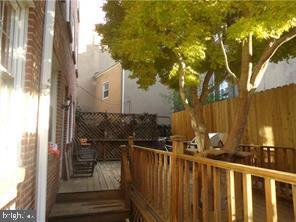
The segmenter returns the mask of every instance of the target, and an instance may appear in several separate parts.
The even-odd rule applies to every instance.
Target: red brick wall
[[[62,147],[62,134],[64,126],[63,119],[63,114],[64,110],[62,107],[66,96],[65,87],[69,86],[69,93],[75,101],[75,89],[76,83],[75,66],[72,57],[72,49],[70,43],[69,33],[67,31],[67,24],[65,20],[65,3],[61,1],[57,1],[56,8],[56,13],[54,43],[54,54],[57,60],[57,65],[59,70],[58,79],[57,117],[56,130],[56,140],[59,147]],[[25,81],[24,86],[24,90],[27,96],[32,97],[37,104],[39,88],[39,82],[41,70],[43,37],[43,29],[45,1],[34,0],[35,7],[29,9],[28,33]],[[18,185],[18,193],[16,199],[16,208],[26,209],[35,207],[36,179],[36,166],[37,144],[37,105],[33,111],[33,124],[36,129],[31,132],[24,132],[22,141],[21,156],[23,166],[26,170],[25,178],[23,182]],[[48,213],[55,201],[56,193],[58,189],[59,179],[60,160],[50,155],[48,157],[47,212]],[[74,3],[73,7],[75,7],[76,1],[72,0]],[[25,107],[28,109],[33,107]]]
[[[76,83],[75,66],[74,61],[72,57],[72,48],[70,42],[70,37],[67,31],[67,23],[65,19],[65,11],[64,3],[59,1],[56,6],[55,30],[54,41],[54,54],[57,60],[57,65],[59,70],[58,83],[57,115],[56,130],[56,139],[58,146],[66,148],[66,131],[67,127],[63,123],[63,111],[64,113],[64,123],[67,119],[67,112],[62,107],[65,102],[65,97],[70,95],[75,101],[75,89]],[[60,160],[50,157],[48,163],[48,174],[47,205],[47,210],[50,210],[55,201],[57,191],[60,178]],[[76,8],[76,1],[72,0],[72,9]],[[66,95],[65,87],[69,87],[68,95]],[[61,137],[64,130],[64,138]]]
[[[34,99],[38,99],[39,85],[39,80],[41,69],[43,27],[44,16],[45,2],[41,1],[35,1],[35,7],[29,9],[28,27],[27,44],[27,49],[25,70],[24,89],[25,95]],[[28,106],[23,109],[28,109],[35,115],[36,123],[33,123],[36,129],[35,132],[24,132],[23,134],[21,150],[21,155],[22,165],[25,169],[25,177],[23,182],[18,185],[18,191],[16,201],[16,208],[24,209],[29,208],[34,208],[35,203],[35,199],[36,167],[36,155],[37,151],[36,146],[37,138],[37,107],[33,107],[36,109],[32,111],[32,107]]]

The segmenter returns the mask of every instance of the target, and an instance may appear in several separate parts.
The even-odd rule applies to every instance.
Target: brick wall
[[[17,189],[18,191],[16,201],[16,208],[25,209],[30,208],[34,208],[35,201],[36,166],[36,157],[37,149],[36,145],[37,139],[37,106],[33,107],[30,101],[38,100],[39,84],[39,80],[41,69],[43,26],[44,16],[45,2],[41,1],[35,1],[35,7],[29,9],[28,25],[27,46],[24,85],[24,92],[28,102],[24,108],[26,114],[25,118],[32,119],[32,125],[28,131],[23,133],[21,148],[21,155],[22,165],[25,169],[25,177],[23,182],[18,185]]]
[[[74,61],[72,57],[72,48],[70,42],[70,37],[67,31],[67,23],[65,19],[65,3],[58,1],[56,7],[55,29],[54,42],[54,54],[57,60],[57,64],[59,72],[58,79],[57,111],[56,134],[56,140],[58,147],[62,147],[66,148],[69,144],[66,144],[66,133],[67,126],[65,125],[67,118],[67,113],[65,109],[63,109],[63,104],[65,104],[65,99],[67,96],[71,96],[75,102],[75,93],[76,81],[75,66]],[[48,163],[48,177],[47,200],[47,210],[50,210],[55,201],[57,191],[60,178],[60,160],[50,156]],[[76,1],[72,0],[72,10],[76,10]],[[66,93],[66,87],[69,89]],[[62,138],[63,133],[64,137]]]
[[[27,114],[26,118],[30,119],[30,130],[24,132],[21,147],[21,156],[22,166],[26,171],[24,181],[18,184],[16,202],[15,208],[27,209],[35,207],[36,179],[37,134],[37,120],[39,83],[41,70],[43,37],[43,29],[45,2],[37,0],[33,2],[35,6],[29,9],[27,50],[26,59],[24,85],[24,92],[28,101],[23,111]],[[63,130],[65,135],[65,120],[63,123],[63,114],[66,121],[66,113],[62,106],[65,100],[66,94],[65,87],[69,88],[68,93],[75,101],[75,88],[76,84],[75,65],[72,56],[72,51],[69,34],[67,31],[67,24],[65,20],[65,1],[57,1],[56,8],[56,13],[54,43],[54,55],[57,61],[58,70],[58,79],[56,133],[56,138],[59,148],[67,146],[62,138]],[[48,160],[47,195],[47,214],[54,203],[59,182],[60,163],[59,159],[49,155]],[[75,3],[71,6],[76,9],[76,0],[71,1]]]

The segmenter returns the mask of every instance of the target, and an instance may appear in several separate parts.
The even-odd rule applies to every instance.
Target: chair
[[[94,150],[90,148],[82,148],[79,139],[75,138],[74,137],[73,144],[73,171],[73,177],[91,177],[93,174],[95,165],[96,165],[97,152]]]

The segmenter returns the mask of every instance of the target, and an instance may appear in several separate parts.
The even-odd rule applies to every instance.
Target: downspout
[[[39,86],[40,88],[39,94],[38,113],[38,119],[37,142],[37,152],[36,185],[36,199],[35,204],[37,220],[39,222],[45,222],[46,220],[47,176],[48,147],[48,140],[49,118],[50,94],[50,82],[52,66],[53,42],[54,32],[55,12],[55,8],[56,0],[47,0],[45,8],[45,15],[43,35],[42,61],[41,68],[41,73]]]
[[[124,80],[125,76],[124,77],[125,73],[125,71],[122,67],[122,78],[121,76],[122,82],[121,80],[122,84],[121,91],[122,89],[121,96],[122,94],[121,103],[121,113],[124,113],[124,107],[125,103],[124,98],[125,94],[124,96],[125,90],[124,82],[125,84]]]

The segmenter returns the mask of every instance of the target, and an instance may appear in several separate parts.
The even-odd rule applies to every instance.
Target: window
[[[103,94],[103,99],[108,98],[109,94],[109,82],[105,82],[104,84],[103,82],[103,91],[102,96]]]
[[[7,71],[11,72],[11,67],[13,52],[13,33],[15,24],[14,23],[13,14],[14,12],[12,6],[9,2],[5,2],[1,1],[0,4],[0,52],[1,50],[0,59],[0,63]]]
[[[27,34],[28,10],[27,5],[22,3],[24,1],[0,1],[0,105],[0,139],[1,143],[0,152],[0,165],[13,169],[16,165],[21,165],[20,151],[22,132],[22,124],[24,121],[23,112],[18,112],[23,108],[24,100],[22,91],[23,83],[23,79],[25,67],[26,44]]]

